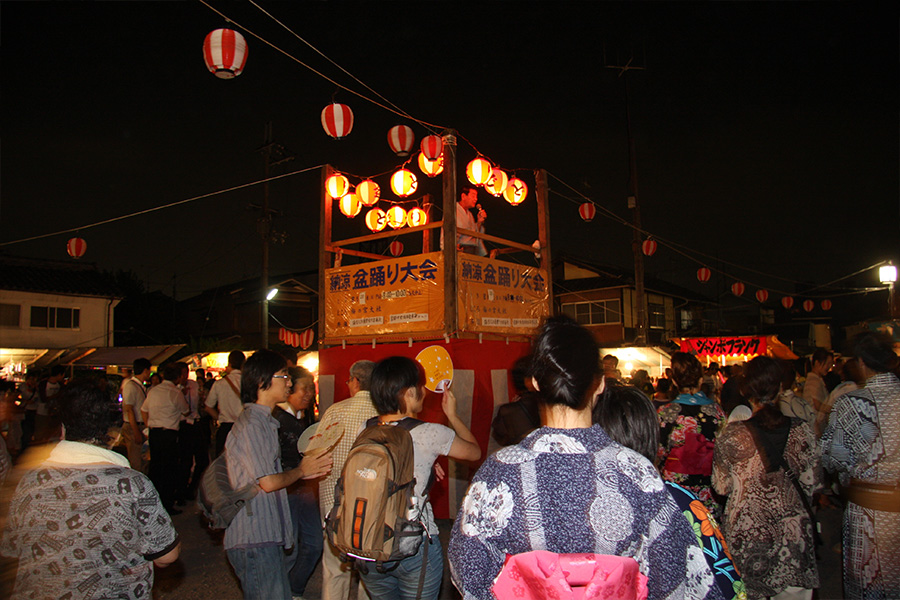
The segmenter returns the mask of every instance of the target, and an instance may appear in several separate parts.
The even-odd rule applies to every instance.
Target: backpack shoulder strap
[[[233,381],[229,379],[228,375],[222,378],[225,380],[234,392],[240,399],[241,395],[240,391],[233,382]]]

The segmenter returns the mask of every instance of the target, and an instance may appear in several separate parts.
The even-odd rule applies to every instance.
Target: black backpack
[[[228,472],[227,453],[223,453],[212,462],[203,474],[198,491],[197,504],[212,529],[226,529],[238,513],[246,507],[248,514],[252,515],[249,502],[260,490],[259,484],[254,483],[235,489],[230,483]]]
[[[396,566],[395,562],[416,554],[422,542],[427,536],[426,526],[421,520],[422,507],[415,507],[414,452],[412,438],[409,431],[423,423],[410,417],[388,424],[379,424],[376,417],[367,421],[367,426],[354,442],[335,487],[334,505],[326,518],[325,530],[330,542],[339,549],[343,560],[356,559],[361,570],[367,570],[366,563],[373,564],[380,573]]]

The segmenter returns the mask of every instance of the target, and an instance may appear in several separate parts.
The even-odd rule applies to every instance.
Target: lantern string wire
[[[287,173],[273,176],[260,180],[239,185],[162,205],[84,225],[21,239],[4,242],[0,242],[0,247],[42,239],[63,234],[76,232],[127,219],[162,210],[231,192],[259,185],[265,183],[323,168],[326,165],[318,165]]]
[[[302,37],[273,15],[260,6],[253,0],[249,0],[251,4],[287,31],[296,38],[359,84],[395,109],[399,113],[414,121],[421,124],[427,129],[433,133],[437,133],[440,131],[436,127],[413,117],[406,111],[402,109],[344,68]]]
[[[399,109],[388,106],[342,84],[302,61],[246,27],[210,5],[204,0],[197,0],[202,4],[217,14],[276,51],[280,53],[322,78],[336,86],[374,105],[399,116],[410,119],[428,128],[447,129],[444,127],[413,117]]]
[[[722,263],[736,269],[773,279],[804,286],[804,282],[778,276],[714,257],[637,227],[626,219],[618,215],[606,207],[592,200],[562,179],[548,171],[549,175],[586,201],[594,205],[605,216],[631,229],[636,230],[643,235],[652,237],[660,244],[698,264],[727,277],[738,280],[742,279],[722,269],[707,266],[706,261],[696,257],[699,256],[710,261]],[[809,296],[811,292],[821,290],[854,276],[884,265],[888,261],[882,261],[831,281],[802,292],[804,296]],[[554,191],[554,194],[576,204],[580,203],[578,199],[571,198]],[[797,292],[774,289],[773,292],[789,295]],[[871,288],[861,288],[849,293],[867,293]],[[746,282],[760,288],[766,287],[752,282]],[[822,295],[815,298],[826,298]]]

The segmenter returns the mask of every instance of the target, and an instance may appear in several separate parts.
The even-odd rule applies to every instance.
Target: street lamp
[[[879,279],[882,284],[888,286],[889,296],[888,300],[889,306],[889,317],[893,319],[896,315],[894,303],[894,289],[897,278],[897,271],[896,267],[889,263],[888,265],[881,266],[879,269]]]
[[[267,301],[271,301],[278,293],[278,289],[277,288],[273,288],[268,291],[267,296],[267,298],[266,296]]]

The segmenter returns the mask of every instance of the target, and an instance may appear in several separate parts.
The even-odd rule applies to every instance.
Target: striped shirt
[[[236,488],[258,481],[262,477],[282,472],[278,434],[279,422],[272,416],[270,408],[260,404],[247,404],[228,435],[225,446],[228,462],[230,483]],[[226,530],[224,541],[224,549],[244,548],[273,545],[282,545],[286,548],[293,546],[291,521],[286,491],[281,489],[270,493],[260,491],[248,504],[250,510],[241,510]]]
[[[368,419],[377,415],[377,411],[372,403],[369,391],[360,391],[350,398],[334,404],[326,410],[319,423],[318,431],[323,431],[332,424],[339,422],[343,424],[344,433],[333,452],[333,469],[319,484],[320,499],[319,503],[321,516],[325,517],[331,509],[334,502],[334,489],[350,450],[360,429]]]

